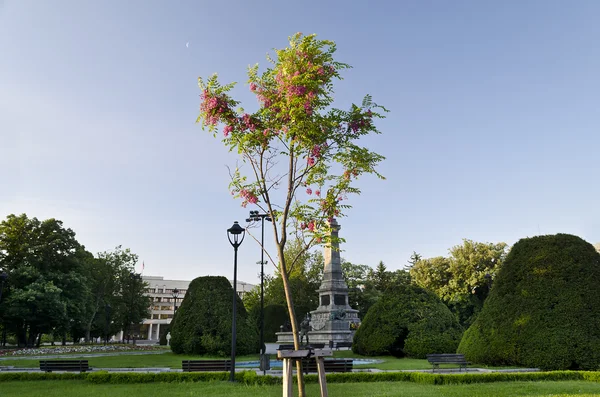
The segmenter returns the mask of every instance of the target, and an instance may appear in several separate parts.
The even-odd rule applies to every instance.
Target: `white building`
[[[161,325],[169,325],[174,315],[175,305],[174,293],[176,289],[178,293],[177,302],[179,308],[191,281],[179,280],[166,280],[161,276],[142,276],[143,281],[149,283],[145,294],[152,298],[150,314],[150,318],[144,319],[140,328],[140,334],[146,339],[156,341],[160,340],[160,331]],[[237,280],[237,292],[239,296],[243,298],[244,294],[250,291],[254,285]]]

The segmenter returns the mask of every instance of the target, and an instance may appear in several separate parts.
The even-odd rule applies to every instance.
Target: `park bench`
[[[221,371],[226,372],[231,370],[231,360],[182,360],[182,366],[183,372],[192,372],[215,371]]]
[[[353,366],[353,359],[324,359],[324,366],[325,372],[352,372]],[[312,358],[303,360],[303,368],[306,373],[314,373],[318,372],[317,367],[316,359]]]
[[[336,342],[336,350],[339,350],[341,347],[350,348],[352,347],[352,342]]]
[[[84,372],[89,371],[89,367],[88,360],[40,360],[39,363],[40,370],[45,372],[60,371],[75,371]]]
[[[458,370],[462,372],[462,368],[466,368],[471,362],[466,361],[464,354],[429,354],[426,356],[428,361],[433,367],[432,371],[435,372],[436,367],[438,370],[440,364],[458,364],[460,369]]]

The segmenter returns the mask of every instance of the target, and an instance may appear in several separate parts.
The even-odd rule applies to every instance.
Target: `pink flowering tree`
[[[361,193],[355,183],[362,174],[372,174],[383,178],[375,169],[384,157],[357,144],[362,136],[379,133],[374,123],[386,110],[372,101],[368,94],[359,105],[352,105],[348,111],[333,108],[333,81],[341,79],[340,72],[351,66],[335,61],[333,56],[336,49],[334,41],[318,40],[315,35],[304,36],[300,33],[291,37],[287,48],[276,50],[276,58],[267,57],[272,66],[259,74],[258,64],[248,70],[249,89],[258,98],[258,109],[251,113],[246,113],[230,95],[235,83],[220,85],[216,74],[205,80],[200,77],[201,98],[200,113],[197,122],[217,136],[221,136],[223,142],[230,150],[238,153],[243,164],[233,171],[230,185],[231,195],[240,199],[242,206],[252,205],[271,215],[278,260],[270,256],[282,276],[295,345],[299,349],[298,327],[288,280],[295,261],[286,261],[284,250],[289,236],[296,234],[304,243],[305,251],[316,244],[329,244],[329,219],[343,216],[348,207],[347,200],[351,195]]]

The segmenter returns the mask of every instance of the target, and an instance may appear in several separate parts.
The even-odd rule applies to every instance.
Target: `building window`
[[[167,319],[169,318],[167,314],[160,314],[160,319]]]

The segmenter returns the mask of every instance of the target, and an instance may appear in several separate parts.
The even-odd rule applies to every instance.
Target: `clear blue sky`
[[[374,266],[382,259],[391,270],[403,267],[413,250],[427,257],[443,255],[463,238],[512,244],[522,237],[560,232],[576,234],[593,243],[600,241],[599,125],[600,69],[600,1],[325,1],[318,3],[274,1],[68,1],[0,0],[0,216],[23,212],[41,219],[56,217],[77,233],[79,241],[94,253],[121,244],[132,249],[145,263],[145,274],[186,279],[208,274],[232,277],[232,251],[224,232],[236,220],[244,220],[249,212],[229,196],[227,167],[236,161],[219,142],[195,124],[199,102],[197,77],[219,72],[222,81],[246,82],[245,67],[258,62],[264,65],[267,51],[286,46],[288,36],[298,31],[338,42],[338,60],[354,65],[336,89],[339,108],[361,100],[367,92],[392,111],[379,126],[383,134],[364,143],[387,157],[380,170],[388,180],[363,179],[363,195],[349,199],[354,208],[341,220],[341,235],[347,239],[342,256],[353,262]],[[257,283],[259,247],[248,239],[240,249],[239,279]],[[250,108],[257,103],[243,83],[233,93]]]

